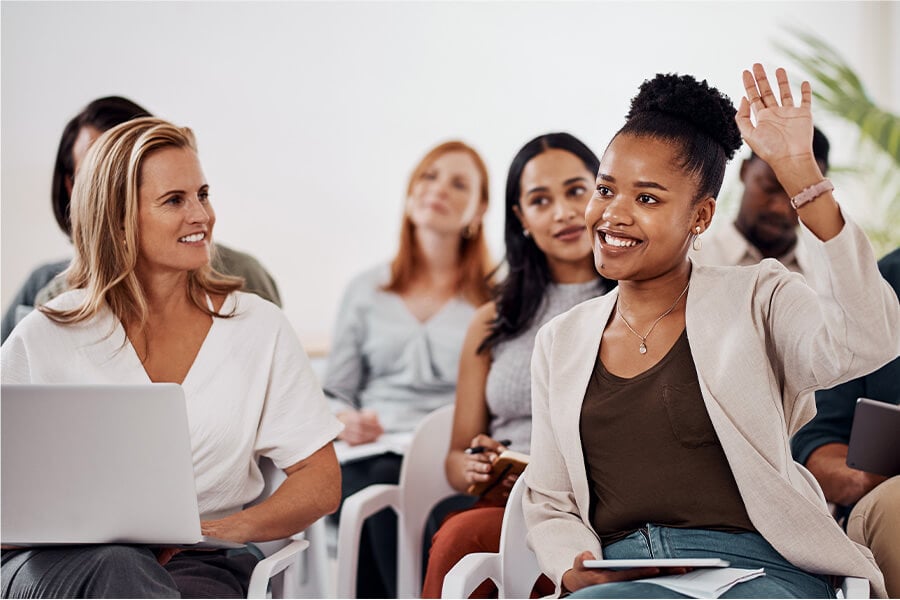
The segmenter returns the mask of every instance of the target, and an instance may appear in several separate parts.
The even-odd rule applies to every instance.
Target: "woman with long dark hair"
[[[507,277],[498,287],[494,300],[479,309],[469,327],[461,356],[452,439],[445,465],[448,482],[462,493],[474,483],[486,481],[492,462],[505,448],[498,439],[520,452],[528,453],[531,425],[529,367],[535,333],[545,322],[582,301],[607,292],[612,285],[597,274],[592,260],[589,236],[584,224],[584,210],[591,194],[593,177],[600,161],[584,143],[568,133],[547,133],[528,142],[513,159],[506,182],[505,231]],[[423,597],[439,597],[444,576],[461,557],[472,552],[497,551],[506,495],[514,480],[511,476],[501,484],[507,488],[502,502],[481,499],[470,509],[449,517],[434,537],[423,589]],[[470,446],[482,446],[484,453],[465,453]],[[475,596],[485,594],[489,590],[480,587]]]

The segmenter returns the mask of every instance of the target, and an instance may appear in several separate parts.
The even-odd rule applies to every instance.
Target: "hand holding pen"
[[[480,445],[475,446],[471,446],[463,451],[467,454],[478,454],[483,453],[490,450],[490,448],[486,446]],[[496,443],[505,448],[507,448],[511,444],[511,440],[501,440]]]
[[[465,468],[465,479],[470,484],[488,481],[490,477],[491,466],[496,457],[505,450],[511,442],[507,440],[497,441],[485,434],[480,434],[470,441],[469,447],[464,452],[469,456]]]

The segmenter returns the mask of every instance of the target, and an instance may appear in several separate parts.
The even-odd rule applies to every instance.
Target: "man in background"
[[[797,234],[799,221],[796,212],[790,204],[790,197],[779,182],[770,166],[754,153],[741,164],[740,177],[745,189],[735,221],[703,237],[701,250],[692,250],[690,258],[699,264],[731,266],[756,264],[764,258],[775,258],[791,271],[804,273],[805,255]],[[828,158],[830,146],[828,139],[818,128],[814,128],[813,143],[814,156],[823,174],[827,174],[829,165]]]
[[[804,465],[818,480],[828,501],[839,506],[838,519],[847,516],[846,528],[849,538],[871,549],[884,578],[889,598],[900,598],[900,474],[890,478],[850,468],[846,463],[849,441],[857,398],[867,398],[897,405],[900,401],[900,356],[883,367],[868,375],[816,393],[817,415],[792,438],[792,450],[794,459]],[[900,297],[900,247],[879,261],[879,270]]]

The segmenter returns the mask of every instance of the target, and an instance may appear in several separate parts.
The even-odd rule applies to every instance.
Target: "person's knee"
[[[900,528],[900,513],[897,509],[900,504],[900,476],[896,476],[882,483],[861,499],[849,516],[847,530],[849,537],[859,543],[870,547],[873,536],[897,533]]]
[[[900,476],[896,476],[882,483],[871,492],[872,496],[871,505],[869,509],[870,518],[873,517],[881,521],[883,517],[891,517],[890,521],[897,522],[897,515],[900,514],[897,509],[900,504]]]
[[[4,582],[4,592],[13,597],[132,597],[177,598],[179,594],[170,577],[157,562],[152,552],[145,548],[120,545],[101,545],[72,548],[39,550],[25,554],[13,575],[4,567]]]
[[[586,587],[571,594],[568,598],[589,598],[593,599],[608,598],[685,598],[686,596],[655,584],[637,581],[626,581],[601,584]]]
[[[121,545],[102,545],[88,550],[85,556],[86,572],[86,595],[93,597],[133,597],[176,598],[180,597],[177,588],[169,575],[157,561],[152,551],[144,547]]]
[[[458,526],[458,517],[461,515],[455,515],[446,521],[433,536],[431,545],[429,563],[437,557],[452,555],[465,554],[460,552],[465,540],[465,531]]]
[[[448,518],[434,536],[432,542],[432,556],[445,556],[454,563],[467,554],[475,552],[496,552],[499,548],[500,526],[504,509],[497,507],[471,509],[461,512]]]
[[[136,546],[108,544],[85,549],[85,557],[89,562],[92,569],[99,570],[124,570],[145,565],[154,559],[152,552],[148,548]]]

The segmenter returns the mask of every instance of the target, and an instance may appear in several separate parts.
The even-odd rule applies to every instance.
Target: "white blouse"
[[[335,438],[343,426],[332,416],[304,350],[284,315],[276,306],[252,294],[237,292],[228,295],[220,311],[223,315],[235,311],[233,318],[213,318],[213,323],[182,385],[186,399],[199,508],[203,520],[219,518],[240,510],[261,493],[264,481],[257,465],[260,456],[269,457],[280,468],[286,468],[306,458]],[[16,327],[0,351],[3,383],[78,383],[139,384],[151,382],[120,323],[106,307],[95,318],[73,325],[61,325],[35,310]],[[71,290],[48,304],[55,309],[75,306],[84,295],[84,290]]]

